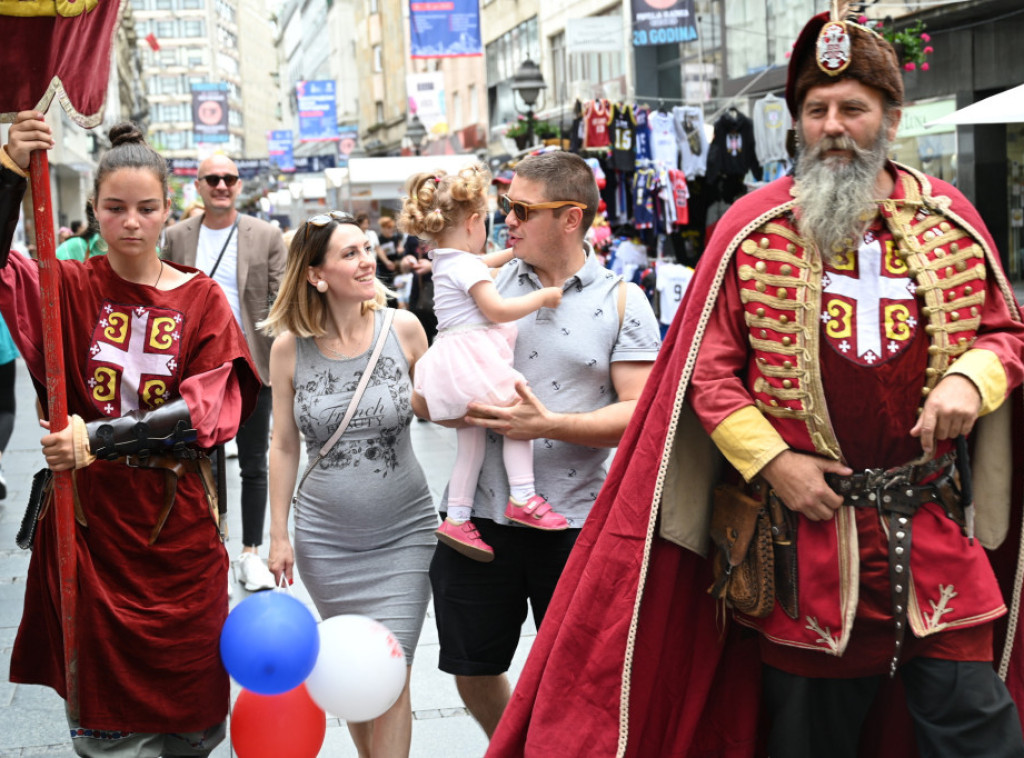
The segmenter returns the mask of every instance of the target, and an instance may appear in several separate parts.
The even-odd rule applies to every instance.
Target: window
[[[205,36],[205,22],[202,20],[184,20],[182,24],[183,28],[182,36],[194,38]]]
[[[159,21],[155,23],[156,29],[156,36],[161,39],[177,38],[177,31],[174,22],[168,21]]]
[[[368,9],[369,14],[375,14],[379,12],[379,0],[369,0]]]
[[[373,72],[379,72],[383,71],[382,49],[382,45],[374,45],[372,50],[373,54]]]
[[[727,74],[729,78],[740,78],[754,74],[773,66],[784,66],[788,64],[784,54],[790,50],[805,22],[815,11],[815,3],[811,0],[735,0],[724,4],[725,24],[728,53],[728,67]]]
[[[376,123],[380,124],[384,122],[384,105],[382,101],[377,101],[375,104],[375,109]]]
[[[167,11],[168,10],[173,10],[173,0],[155,0],[155,9]]]
[[[480,124],[479,98],[476,86],[475,84],[470,84],[468,88],[468,96],[470,113],[469,118],[469,124]]]

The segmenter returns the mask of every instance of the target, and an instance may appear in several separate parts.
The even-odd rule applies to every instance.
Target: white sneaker
[[[232,439],[224,444],[226,458],[238,458],[238,449],[236,440]]]
[[[274,576],[256,553],[243,552],[236,561],[238,581],[250,592],[273,589],[275,585]]]

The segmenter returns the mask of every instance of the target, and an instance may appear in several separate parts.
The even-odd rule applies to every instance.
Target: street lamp
[[[427,132],[418,115],[414,113],[409,121],[407,127],[406,136],[411,142],[417,156],[420,156],[421,145],[423,140],[426,136]]]
[[[527,145],[531,147],[534,143],[534,115],[533,106],[537,103],[541,90],[546,89],[546,85],[539,66],[528,57],[522,63],[513,78],[511,89],[519,94],[527,108]]]

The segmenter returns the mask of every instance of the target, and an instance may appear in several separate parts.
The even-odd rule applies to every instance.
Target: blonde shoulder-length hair
[[[258,323],[257,327],[272,337],[288,331],[300,338],[319,337],[326,334],[325,322],[327,310],[326,295],[318,291],[307,279],[307,269],[322,264],[334,231],[340,224],[349,224],[360,229],[353,216],[333,210],[327,216],[330,220],[324,224],[310,223],[323,217],[315,216],[298,227],[290,244],[286,266],[281,286],[266,319]],[[362,312],[378,310],[387,307],[388,296],[395,296],[379,280],[375,280],[375,296],[362,303]]]

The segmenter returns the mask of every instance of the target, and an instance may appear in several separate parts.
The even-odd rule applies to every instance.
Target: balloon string
[[[277,581],[277,586],[275,587],[275,591],[283,591],[290,595],[291,594],[291,589],[288,584],[285,573],[286,572],[282,571]]]

